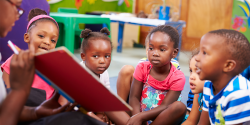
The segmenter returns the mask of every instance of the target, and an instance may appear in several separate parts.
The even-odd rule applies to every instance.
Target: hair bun
[[[110,35],[110,30],[109,32],[108,28],[105,27],[101,29],[100,32],[106,34],[106,35]]]
[[[30,10],[28,17],[28,21],[29,21],[34,17],[38,15],[47,15],[47,12],[41,9],[37,8]]]
[[[83,29],[80,35],[80,37],[85,39],[86,38],[87,38],[92,31],[93,30],[87,29],[84,30]]]

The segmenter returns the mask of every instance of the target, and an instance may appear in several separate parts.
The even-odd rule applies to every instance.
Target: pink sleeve
[[[12,58],[12,56],[10,56],[1,66],[2,73],[4,71],[8,74],[10,74],[10,62]]]
[[[177,91],[182,91],[184,88],[185,82],[185,78],[184,74],[180,71],[178,70],[176,73],[175,71],[176,75],[175,74],[174,78],[171,79],[170,86],[170,90]]]
[[[136,66],[133,76],[135,79],[141,82],[145,81],[144,80],[144,74],[145,74],[143,70],[144,69],[144,65],[143,64],[145,63],[142,63],[144,62],[140,63]]]

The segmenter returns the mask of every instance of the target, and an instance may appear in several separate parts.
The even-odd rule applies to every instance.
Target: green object
[[[92,15],[77,14],[71,13],[57,13],[51,12],[50,15],[52,17],[59,23],[62,23],[63,25],[63,26],[61,25],[59,33],[61,37],[60,39],[60,36],[58,41],[62,41],[62,42],[66,48],[67,48],[73,53],[74,53],[75,37],[75,33],[76,27],[78,27],[80,23],[89,24],[106,24],[108,29],[110,30],[110,20],[111,19],[98,16]]]
[[[234,0],[233,2],[232,17],[231,24],[231,28],[240,32],[244,34],[250,43],[250,21],[248,16],[245,15],[250,11],[247,7],[248,7],[247,1],[243,0],[244,1]],[[245,8],[242,8],[243,7]],[[246,11],[246,14],[245,13]]]
[[[96,1],[92,4],[91,5],[89,1],[94,1],[92,0],[84,0],[81,2],[80,3],[81,6],[78,8],[76,6],[76,4],[78,0],[63,0],[57,3],[51,4],[50,5],[50,12],[57,12],[58,10],[58,8],[75,8],[78,9],[78,13],[83,14],[87,13],[85,12],[102,11],[120,12],[123,12],[132,13],[134,0],[128,0],[130,4],[130,7],[127,7],[124,1],[121,6],[118,5],[118,1],[108,2],[106,2],[102,0],[93,0]]]
[[[75,49],[79,48],[81,41],[80,35],[82,30],[85,28],[85,24],[80,24],[75,28],[75,32],[76,36],[75,34],[76,43],[74,47]],[[78,14],[78,10],[74,8],[58,8],[58,12],[61,13],[74,13]],[[58,46],[56,47],[62,46],[62,44],[57,44]]]
[[[78,10],[74,8],[58,8],[58,12],[71,13],[78,13]]]

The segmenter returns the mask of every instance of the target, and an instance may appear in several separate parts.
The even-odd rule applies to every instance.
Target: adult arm
[[[18,119],[19,116],[22,110],[30,91],[31,85],[33,81],[35,71],[34,62],[34,51],[30,51],[26,50],[28,51],[20,51],[19,55],[14,55],[12,58],[10,65],[10,69],[11,75],[10,73],[9,79],[11,86],[11,90],[4,101],[0,104],[0,123],[6,125],[12,125],[17,123]]]
[[[200,115],[201,114],[199,110],[198,96],[200,95],[196,94],[194,96],[192,109],[188,118],[187,119],[182,125],[197,125],[198,121],[199,121]]]

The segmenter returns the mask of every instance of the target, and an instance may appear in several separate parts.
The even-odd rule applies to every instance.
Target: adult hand
[[[60,96],[61,95],[56,92],[55,93],[51,99],[45,101],[39,106],[35,108],[35,116],[36,118],[34,119],[37,119],[48,116],[56,114],[63,112],[66,112],[74,110],[72,109],[78,104],[74,103],[74,104],[67,102],[69,103],[65,104],[62,106],[58,103],[58,99]]]
[[[31,46],[30,50],[24,50],[26,51],[21,50],[18,55],[14,54],[11,60],[10,65],[10,77],[9,77],[11,89],[13,91],[18,90],[25,90],[23,91],[27,94],[29,94],[30,89],[33,82],[35,72],[34,57],[34,48],[32,47]]]

